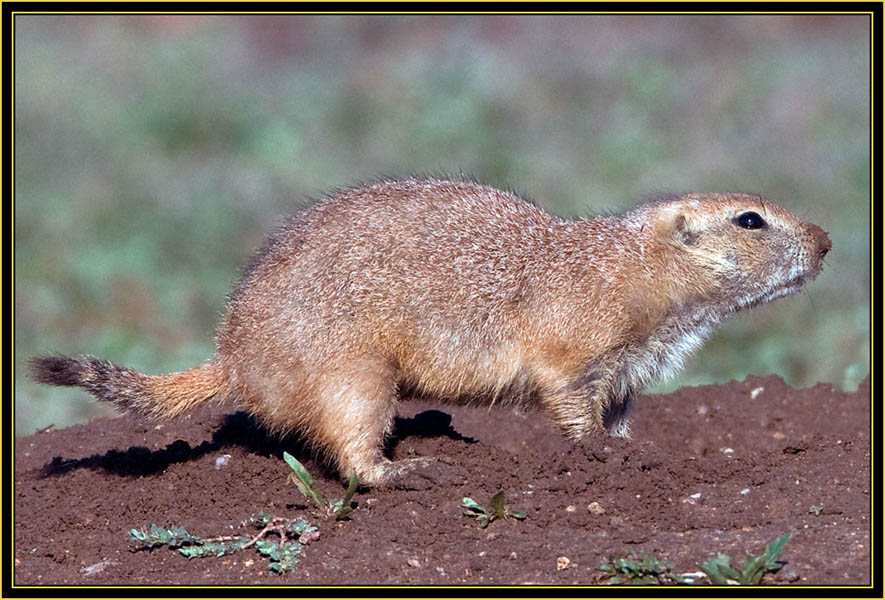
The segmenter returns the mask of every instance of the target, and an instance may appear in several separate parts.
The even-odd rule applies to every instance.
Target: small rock
[[[89,566],[80,569],[84,576],[89,576],[100,572],[110,565],[118,564],[117,561],[109,560],[104,560]]]
[[[569,567],[571,562],[570,559],[565,556],[561,556],[557,558],[556,565],[557,570],[561,570],[565,569]]]
[[[750,492],[750,488],[745,488],[739,492],[742,495],[748,495]]]
[[[681,578],[688,580],[688,583],[694,584],[697,580],[708,577],[705,573],[701,571],[695,572],[682,573]]]
[[[601,515],[605,513],[604,508],[597,502],[595,501],[590,503],[587,507],[588,512],[594,515]]]
[[[779,581],[788,582],[794,582],[800,580],[800,575],[796,571],[791,565],[787,564],[779,570],[777,572],[775,575],[775,579]]]
[[[750,395],[751,399],[755,399],[760,393],[764,391],[765,388],[762,386],[757,387],[752,390],[751,389]]]
[[[618,528],[624,526],[626,522],[624,518],[619,516],[612,516],[609,520],[611,526]]]
[[[218,470],[228,465],[229,461],[230,463],[231,455],[229,454],[224,454],[216,458],[215,463],[215,469]]]
[[[576,507],[573,505],[568,505],[565,510],[567,511],[565,512],[573,513],[576,511]]]
[[[302,533],[299,537],[298,541],[302,544],[307,544],[320,538],[321,534],[319,529],[315,529],[310,531]]]
[[[417,568],[421,567],[420,560],[416,558],[410,558],[407,560],[407,564],[412,567]]]

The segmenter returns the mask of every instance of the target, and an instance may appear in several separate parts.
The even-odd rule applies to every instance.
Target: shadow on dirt
[[[475,439],[461,435],[451,425],[452,417],[448,413],[432,409],[421,412],[410,418],[397,417],[394,424],[394,428],[385,445],[384,452],[389,459],[397,445],[407,438],[412,437],[430,438],[435,437],[446,437],[452,440],[465,442],[469,444],[477,443]]]
[[[180,438],[160,450],[152,450],[143,446],[133,446],[125,450],[111,450],[103,454],[80,458],[55,457],[41,468],[41,478],[58,476],[80,469],[101,470],[124,477],[135,477],[159,474],[173,464],[193,461],[231,446],[241,446],[253,454],[282,457],[285,450],[303,462],[315,456],[306,440],[296,433],[281,436],[273,434],[253,417],[241,411],[225,416],[222,426],[212,435],[212,439],[193,446]],[[428,410],[409,418],[396,417],[393,432],[385,446],[385,454],[390,455],[400,442],[410,437],[447,437],[453,440],[475,443],[473,439],[461,435],[451,426],[451,416],[438,410]],[[329,465],[321,465],[324,470],[330,471]]]

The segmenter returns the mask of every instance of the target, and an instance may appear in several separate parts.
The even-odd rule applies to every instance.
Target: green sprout
[[[615,584],[644,585],[669,584],[691,584],[692,580],[672,573],[673,563],[659,561],[655,556],[645,553],[640,556],[631,551],[631,556],[629,557],[615,559],[598,567],[610,575],[609,583]]]
[[[310,500],[322,511],[328,515],[334,515],[335,520],[341,520],[348,516],[353,510],[350,504],[351,500],[359,485],[358,477],[354,472],[349,479],[347,489],[344,498],[332,502],[326,501],[316,486],[313,478],[303,465],[289,453],[283,451],[283,457],[294,473],[292,479],[301,493]]]
[[[512,510],[505,502],[504,490],[501,490],[493,496],[490,502],[490,510],[478,504],[476,501],[469,497],[463,497],[461,506],[469,510],[465,515],[474,517],[480,524],[482,528],[486,528],[489,523],[497,519],[513,518],[519,520],[523,520],[527,517],[525,512]]]
[[[763,554],[755,556],[748,554],[744,559],[741,571],[737,571],[731,564],[731,556],[719,553],[716,557],[709,559],[702,564],[701,568],[715,585],[723,585],[735,584],[744,585],[758,585],[765,573],[778,571],[784,564],[776,559],[789,539],[790,534],[784,534],[770,543]]]

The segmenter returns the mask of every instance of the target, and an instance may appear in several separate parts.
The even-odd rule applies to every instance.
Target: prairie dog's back
[[[222,345],[241,352],[259,338],[267,345],[269,334],[280,342],[307,349],[318,363],[327,364],[338,356],[380,352],[403,367],[415,362],[415,370],[426,369],[443,356],[448,361],[491,351],[501,344],[513,345],[521,331],[516,321],[538,291],[539,257],[549,257],[550,234],[558,220],[515,195],[473,183],[411,180],[379,183],[366,188],[346,191],[314,206],[291,220],[265,249],[234,295],[228,321],[218,333]]]
[[[294,272],[303,277],[288,283],[322,301],[344,291],[353,305],[383,298],[419,304],[424,312],[429,300],[439,310],[461,298],[500,304],[515,287],[519,268],[524,268],[546,243],[555,218],[512,194],[466,182],[420,181],[410,180],[378,183],[369,187],[347,191],[317,204],[292,219],[261,254],[261,260],[245,277],[234,297],[241,295],[242,289],[268,282],[264,287],[275,287]],[[368,314],[403,308],[385,303],[374,304]]]

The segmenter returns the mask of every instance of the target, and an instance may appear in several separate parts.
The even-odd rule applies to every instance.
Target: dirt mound
[[[600,584],[608,578],[598,567],[608,560],[645,552],[674,565],[673,573],[698,572],[700,563],[721,551],[740,563],[746,553],[760,554],[767,543],[787,532],[792,536],[779,558],[787,564],[777,573],[765,575],[765,583],[869,585],[871,580],[870,390],[868,380],[852,395],[822,385],[795,391],[774,376],[725,385],[687,388],[667,396],[644,396],[636,404],[632,441],[601,437],[576,447],[539,413],[518,414],[510,409],[432,405],[419,399],[401,402],[392,457],[435,456],[443,459],[424,489],[358,492],[350,521],[320,520],[288,479],[290,470],[281,457],[284,448],[302,459],[327,497],[343,496],[343,484],[294,442],[275,442],[236,408],[208,407],[176,421],[157,424],[134,418],[105,419],[15,440],[15,585],[197,584]],[[139,551],[127,532],[146,525],[182,526],[194,535],[207,536],[241,533],[240,522],[261,510],[283,517],[303,516],[320,527],[320,537],[306,544],[299,565],[281,576],[268,571],[268,559],[250,550],[223,557],[190,560],[165,547]],[[461,498],[468,495],[485,505],[499,489],[527,519],[494,521],[485,529],[462,513]]]

